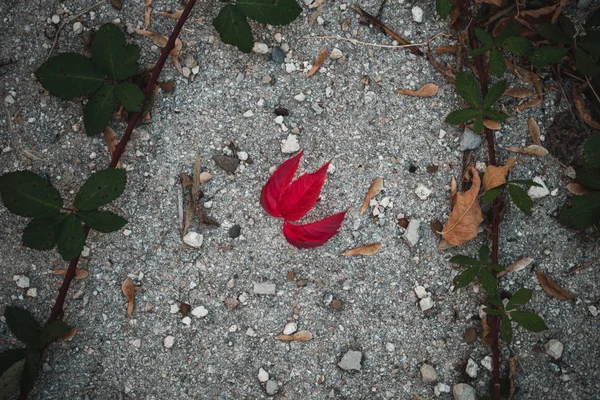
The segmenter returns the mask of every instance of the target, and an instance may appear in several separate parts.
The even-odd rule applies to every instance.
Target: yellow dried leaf
[[[150,18],[152,10],[152,8],[148,6],[150,4],[148,3],[145,8],[144,11],[144,29],[147,29],[150,23]]]
[[[573,99],[577,113],[582,121],[586,124],[590,126],[595,129],[600,129],[600,123],[594,120],[588,108],[577,87],[573,87]]]
[[[83,279],[89,275],[88,271],[84,269],[76,269],[75,274],[75,280],[79,280]],[[52,274],[57,275],[64,275],[67,273],[67,269],[58,269],[52,271]]]
[[[528,121],[528,130],[534,144],[539,146],[541,147],[542,146],[540,136],[541,138],[541,134],[539,126],[532,116]]]
[[[491,165],[487,167],[484,175],[482,184],[484,192],[494,188],[505,184],[509,172],[515,165],[515,160],[512,156],[503,166],[495,166]]]
[[[298,341],[302,342],[309,341],[313,339],[313,337],[312,333],[306,330],[304,330],[295,333],[291,335],[284,335],[286,334],[279,335],[275,337],[276,340],[285,341]]]
[[[172,13],[161,11],[158,12],[159,15],[174,19],[179,19],[181,16],[184,10],[182,9]]]
[[[155,45],[162,48],[163,47],[167,44],[168,39],[166,36],[158,34],[158,33],[151,32],[144,29],[139,29],[135,28],[134,31],[139,34],[143,36],[145,36],[149,38],[153,41]]]
[[[528,267],[533,261],[533,259],[531,258],[526,257],[514,262],[510,265],[503,271],[498,272],[497,276],[498,278],[504,275],[509,272],[517,272],[523,269]]]
[[[369,206],[370,200],[380,193],[383,188],[383,179],[381,178],[376,178],[372,183],[366,195],[360,210],[360,215],[365,214],[363,213],[367,210]]]
[[[503,94],[504,96],[508,96],[522,99],[527,98],[533,95],[533,93],[530,89],[526,88],[508,88]]]
[[[368,245],[360,246],[360,247],[345,251],[342,255],[343,256],[366,255],[373,255],[377,253],[382,247],[382,243],[373,243]]]
[[[123,282],[122,287],[122,291],[125,296],[126,297],[128,302],[127,309],[127,316],[131,318],[132,312],[133,314],[135,299],[134,301],[135,293],[135,289],[133,281],[129,278],[128,278]]]
[[[400,89],[396,91],[396,93],[416,97],[430,97],[434,96],[438,93],[439,87],[434,84],[428,83],[419,89],[415,91],[410,90],[406,89]]]
[[[315,74],[319,69],[321,67],[327,56],[327,50],[323,48],[316,58],[315,62],[310,70],[307,75],[309,77]]]
[[[542,103],[542,100],[538,98],[534,99],[533,99],[525,103],[519,105],[515,110],[515,112],[520,112],[527,108],[532,108],[537,106]]]
[[[575,195],[585,195],[593,192],[589,189],[582,185],[578,183],[568,183],[566,187],[569,192]]]
[[[501,129],[501,125],[497,122],[493,120],[488,119],[484,119],[483,124],[486,128],[493,130],[499,130]]]
[[[505,149],[507,150],[516,153],[533,156],[542,157],[546,156],[548,154],[548,150],[540,146],[536,145],[529,145],[524,148],[516,147],[509,147]]]
[[[536,275],[539,282],[545,292],[554,297],[560,300],[570,300],[575,297],[569,293],[552,280],[546,275],[541,272],[536,271]]]

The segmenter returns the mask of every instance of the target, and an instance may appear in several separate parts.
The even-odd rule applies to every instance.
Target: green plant
[[[505,184],[498,186],[487,191],[482,195],[481,199],[484,204],[490,203],[496,199],[500,194],[504,190],[508,187],[508,192],[511,200],[520,210],[527,214],[530,214],[533,206],[533,202],[526,191],[518,185],[522,185],[542,187],[540,184],[532,180],[510,180]]]

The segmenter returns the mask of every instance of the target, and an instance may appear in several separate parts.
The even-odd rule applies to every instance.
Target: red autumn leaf
[[[327,242],[332,237],[337,234],[346,214],[347,210],[342,212],[335,214],[312,223],[301,225],[295,225],[284,220],[283,232],[286,239],[289,243],[298,248],[309,248],[321,246]]]
[[[326,175],[330,162],[328,162],[313,173],[305,173],[293,182],[284,190],[279,199],[278,210],[280,215],[287,221],[296,221],[302,218],[316,204],[325,181]]]
[[[299,164],[301,158],[303,154],[303,149],[300,153],[282,163],[275,171],[264,186],[262,190],[260,202],[264,209],[271,215],[275,217],[282,217],[278,209],[279,201],[282,194],[289,186],[292,181]]]

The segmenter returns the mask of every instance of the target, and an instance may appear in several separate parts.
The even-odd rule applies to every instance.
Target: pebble
[[[206,171],[202,171],[199,178],[201,184],[204,184],[208,182],[212,179],[212,174]]]
[[[37,288],[29,288],[26,293],[28,297],[37,297]]]
[[[299,102],[303,102],[306,98],[306,96],[302,93],[297,94],[299,95],[294,96],[294,99],[298,101]]]
[[[279,47],[275,47],[272,49],[271,56],[271,60],[278,63],[282,63],[285,61],[286,53]]]
[[[425,383],[429,383],[437,381],[438,375],[434,367],[428,364],[423,364],[420,369],[422,380]]]
[[[559,359],[562,357],[563,349],[563,344],[559,341],[555,339],[552,339],[545,344],[545,349],[546,353],[555,359]]]
[[[86,246],[85,245],[81,253],[81,257],[89,257],[90,253],[90,248]]]
[[[470,344],[475,342],[477,339],[477,333],[475,328],[473,327],[468,327],[463,334],[463,338],[465,342]]]
[[[191,318],[186,316],[182,319],[182,323],[187,326],[190,326],[191,322]]]
[[[195,248],[199,248],[202,246],[203,242],[203,235],[199,234],[196,232],[189,232],[183,237],[183,242],[188,245]]]
[[[415,189],[414,192],[417,196],[420,199],[424,201],[428,199],[428,197],[432,194],[432,190],[431,190],[424,185],[420,183],[419,183]]]
[[[5,104],[10,105],[14,104],[15,100],[10,94],[6,96],[4,100]]]
[[[593,305],[589,305],[591,306],[588,306],[588,309],[592,315],[592,316],[597,317],[599,313],[597,307]]]
[[[447,385],[443,383],[438,383],[434,388],[434,393],[436,396],[440,396],[442,392],[443,393],[449,393],[451,390],[450,386]]]
[[[531,199],[537,199],[542,198],[548,195],[550,192],[546,186],[543,180],[538,176],[533,179],[533,181],[543,186],[540,187],[536,186],[531,186],[528,191],[528,194]]]
[[[293,153],[299,150],[300,147],[298,141],[297,136],[293,134],[289,134],[286,139],[282,140],[281,143],[281,151],[288,154]]]
[[[419,304],[422,311],[425,311],[430,309],[433,308],[434,304],[434,302],[431,297],[427,297],[420,300]]]
[[[241,232],[241,226],[237,224],[236,224],[229,228],[228,233],[230,237],[230,238],[234,239],[240,236]]]
[[[282,124],[284,119],[282,115],[278,116],[274,119],[275,123],[280,124]]]
[[[485,367],[487,370],[492,371],[492,359],[490,356],[486,356],[480,361],[481,365]]]
[[[243,151],[239,151],[241,152],[237,152],[237,157],[242,161],[247,161],[249,157],[248,153]]]
[[[166,338],[165,336],[163,343],[165,348],[169,349],[173,347],[175,340],[176,339],[172,336],[167,336]]]
[[[57,15],[53,15],[51,18],[52,23],[57,24],[61,23],[60,22],[60,17]]]
[[[73,33],[77,35],[82,33],[83,31],[83,26],[81,22],[75,22],[73,25]]]
[[[263,383],[268,381],[270,377],[269,373],[262,368],[260,368],[257,377],[259,382]]]
[[[252,110],[249,110],[243,113],[243,117],[248,118],[252,117],[253,115],[254,117],[254,114]]]
[[[317,103],[313,103],[311,106],[311,107],[316,114],[319,115],[323,113],[324,109]]]
[[[476,400],[476,393],[475,389],[471,386],[463,383],[460,383],[453,386],[453,392],[454,400]]]
[[[422,299],[429,296],[426,290],[423,286],[416,286],[414,290],[415,292],[415,293],[419,299]]]
[[[193,74],[198,74],[200,70],[200,67],[198,66],[194,66],[191,71],[192,71]]]
[[[269,50],[267,45],[264,43],[259,42],[255,42],[253,47],[252,50],[254,52],[258,54],[267,54]]]
[[[361,366],[362,354],[360,351],[348,350],[344,355],[338,365],[342,369],[348,371],[352,370],[361,371]]]
[[[266,390],[267,394],[272,395],[276,394],[279,388],[277,382],[273,380],[268,380],[266,383]]]
[[[296,67],[294,63],[286,63],[285,65],[285,69],[287,73],[292,73],[296,71]]]
[[[257,336],[256,333],[253,328],[249,327],[246,331],[245,334],[250,337],[255,337]]]
[[[198,318],[202,318],[208,315],[208,311],[204,306],[200,306],[195,308],[191,311],[191,313],[192,315]]]
[[[395,345],[392,343],[386,343],[386,350],[389,352],[394,352],[395,350]]]
[[[254,294],[263,295],[272,295],[276,294],[276,285],[273,283],[267,282],[263,282],[265,283],[254,283],[253,290]]]
[[[482,141],[482,136],[478,135],[468,128],[465,128],[461,137],[460,142],[460,147],[461,151],[473,150],[479,147]]]
[[[177,304],[171,304],[170,307],[170,313],[173,314],[177,314],[179,312],[180,308]]]
[[[423,21],[423,11],[420,7],[416,6],[411,9],[413,19],[415,22],[420,23]]]
[[[337,60],[343,57],[343,53],[340,49],[336,48],[333,48],[330,54],[330,59],[335,60]]]
[[[139,339],[134,339],[129,342],[132,346],[133,346],[137,348],[140,348],[141,346],[141,340]]]
[[[237,157],[233,157],[224,155],[217,155],[212,157],[218,167],[229,173],[234,173],[239,165],[239,160]]]
[[[29,288],[30,286],[30,279],[26,276],[18,276],[18,278],[16,280],[16,285],[20,288]]]
[[[132,231],[128,229],[124,229],[126,230],[123,230],[123,234],[124,236],[128,236],[131,235]]]
[[[282,333],[285,335],[290,335],[296,332],[297,330],[297,325],[295,322],[291,322],[287,324],[286,324],[284,328]]]
[[[472,378],[476,378],[477,376],[478,370],[478,366],[476,362],[473,359],[469,358],[467,364],[465,371],[467,375],[471,377]]]
[[[575,169],[571,166],[568,166],[564,171],[565,176],[566,176],[572,179],[576,179],[576,173]]]
[[[407,228],[403,236],[404,239],[409,245],[411,247],[415,246],[419,240],[419,229],[421,221],[418,219],[411,219]]]

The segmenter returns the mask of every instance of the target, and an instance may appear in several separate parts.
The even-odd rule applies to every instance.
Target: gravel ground
[[[489,348],[463,339],[464,331],[473,326],[481,338],[478,308],[486,298],[477,285],[453,294],[450,282],[459,269],[446,260],[455,253],[474,255],[485,235],[458,249],[438,251],[439,238],[428,227],[435,218],[444,221],[449,213],[448,183],[463,168],[458,129],[443,123],[444,114],[463,105],[453,88],[423,59],[404,50],[353,44],[340,39],[306,39],[304,35],[341,36],[390,46],[391,40],[359,22],[347,3],[326,2],[319,19],[308,29],[314,9],[305,8],[298,20],[288,27],[255,26],[256,41],[291,49],[286,62],[273,62],[268,55],[244,54],[221,42],[210,24],[219,4],[201,4],[184,29],[182,60],[200,68],[191,83],[168,64],[161,79],[176,81],[174,93],[160,93],[149,121],[138,127],[121,163],[129,171],[126,192],[111,207],[130,221],[124,229],[112,234],[91,234],[88,241],[89,254],[79,262],[91,275],[72,285],[66,308],[66,321],[79,330],[71,342],[54,345],[48,353],[31,399],[199,398],[206,399],[267,398],[272,392],[276,398],[403,399],[434,398],[436,384],[469,383],[483,396],[491,374],[480,362],[491,354]],[[508,264],[524,256],[535,259],[531,267],[503,278],[500,289],[509,294],[524,286],[535,290],[529,309],[542,315],[550,329],[538,335],[517,330],[512,345],[502,347],[503,360],[518,354],[517,399],[600,399],[599,322],[595,308],[600,302],[597,265],[578,274],[566,275],[566,270],[598,256],[597,236],[565,229],[556,222],[556,212],[567,196],[564,166],[552,155],[542,159],[520,156],[513,176],[523,179],[542,178],[552,194],[536,200],[532,216],[526,217],[513,206],[501,226],[501,263]],[[38,152],[39,160],[30,161],[13,149],[4,112],[0,127],[0,172],[29,168],[49,175],[64,196],[70,197],[93,170],[108,166],[109,157],[102,139],[84,136],[81,98],[68,103],[48,95],[33,77],[33,71],[45,60],[54,41],[44,36],[54,30],[53,15],[75,14],[94,3],[81,1],[6,1],[1,3],[0,58],[16,61],[0,70],[0,87],[9,113],[21,116],[12,127],[23,148]],[[307,218],[313,220],[351,207],[340,233],[322,248],[300,251],[290,246],[281,235],[282,222],[265,214],[259,203],[259,194],[271,168],[289,157],[280,145],[296,127],[299,146],[306,151],[299,172],[315,170],[329,159],[333,163],[320,202]],[[0,206],[1,236],[0,303],[27,307],[41,320],[46,319],[62,279],[47,272],[66,267],[56,252],[36,252],[20,246],[20,235],[27,222]],[[212,229],[192,223],[190,229],[205,237],[200,250],[182,244],[178,219],[178,173],[191,171],[196,156],[214,179],[202,187],[212,205],[208,213],[222,225]],[[386,6],[382,19],[413,42],[423,42],[436,33],[446,32],[446,22],[437,19],[432,1],[418,3],[424,12],[423,23],[413,22],[411,3],[396,0]],[[555,114],[566,107],[549,91],[542,106],[512,115],[498,135],[498,147],[528,144],[526,122],[533,115],[545,134]],[[107,22],[138,27],[143,23],[143,0],[126,1],[121,12],[105,3],[78,17],[84,31],[92,30]],[[378,198],[389,197],[393,203],[380,218],[357,213],[372,179],[382,176],[385,188]],[[231,175],[217,167],[211,157],[226,152],[231,140],[252,158]],[[575,301],[559,301],[544,294],[533,271],[544,271],[577,297]],[[85,52],[82,36],[70,22],[62,29],[56,50]],[[400,214],[421,221],[418,244],[409,248],[396,221]],[[273,339],[291,321],[314,335],[312,341],[287,343]],[[174,22],[155,13],[179,4],[155,0],[150,30],[168,35]],[[343,52],[339,60],[328,59],[319,73],[308,79],[304,71],[322,48]],[[128,319],[121,284],[129,275],[140,288],[133,317]],[[377,240],[384,246],[377,256],[342,258],[342,251]],[[397,95],[396,88],[417,89],[427,82],[439,85],[439,95],[425,99]],[[151,67],[159,54],[149,39],[134,35],[129,39],[142,47],[142,66]],[[435,305],[422,312],[414,288],[422,284]],[[553,338],[565,345],[560,360],[545,353],[544,345]],[[38,297],[31,297],[13,281],[14,274],[27,276]],[[176,309],[180,301],[203,308],[186,321]],[[18,346],[15,339],[0,322],[0,348]],[[421,367],[430,364],[437,374],[433,382],[422,382]],[[433,191],[426,200],[419,199],[413,191],[420,183]],[[274,107],[290,109],[281,126],[275,122]],[[275,294],[255,294],[259,283],[274,284]],[[480,367],[474,378],[464,372],[470,358]],[[474,162],[487,160],[485,145],[474,151]],[[227,297],[242,301],[232,312],[224,303]],[[360,6],[375,14],[380,3],[364,2]],[[233,240],[227,231],[237,223],[242,234]],[[111,123],[117,133],[124,131],[123,120]],[[504,98],[506,110],[513,110],[517,102]],[[510,154],[500,149],[498,157],[505,161]],[[436,173],[427,172],[428,165],[440,166]],[[524,85],[509,76],[509,86]],[[453,398],[451,393],[442,392],[438,398]]]

